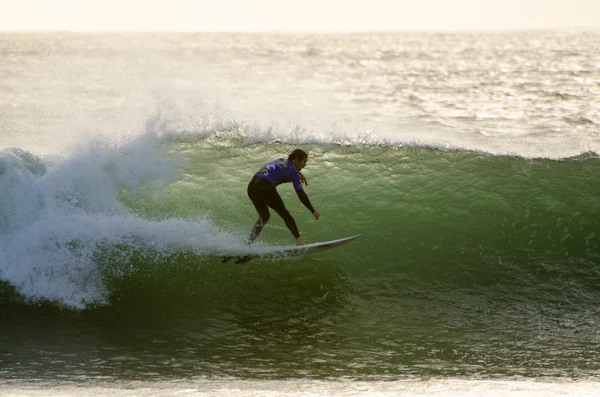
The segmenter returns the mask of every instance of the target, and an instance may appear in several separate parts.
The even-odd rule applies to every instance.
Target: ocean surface
[[[345,35],[0,33],[0,394],[14,396],[310,395],[349,396],[483,395],[596,396],[600,367],[600,31],[537,31],[502,33],[376,33]],[[223,252],[243,251],[256,214],[245,192],[254,171],[297,148],[309,151],[306,191],[322,218],[316,222],[287,183],[278,189],[307,243],[361,234],[353,243],[323,253],[287,258],[259,258],[242,265],[220,263]],[[252,250],[258,253],[295,240],[275,213]]]

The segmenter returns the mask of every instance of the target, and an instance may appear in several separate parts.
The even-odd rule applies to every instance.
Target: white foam
[[[225,247],[243,247],[243,243],[233,235],[219,231],[207,220],[192,221],[179,219],[156,221],[143,219],[131,213],[119,200],[119,188],[123,187],[133,194],[142,192],[158,198],[169,185],[178,179],[181,162],[178,156],[169,153],[167,145],[155,131],[150,131],[122,145],[109,144],[97,141],[45,166],[33,167],[31,158],[36,158],[20,151],[6,151],[0,156],[3,171],[0,175],[0,189],[3,193],[0,203],[0,220],[2,227],[0,237],[0,278],[7,281],[28,299],[44,299],[61,303],[71,307],[82,308],[90,304],[101,304],[107,300],[107,291],[98,270],[95,256],[104,248],[123,243],[133,250],[138,248],[166,253],[183,250],[201,255],[217,252]]]
[[[31,386],[14,385],[3,388],[4,392],[13,397],[30,396],[40,397],[63,396],[124,396],[200,396],[204,397],[217,396],[304,396],[317,397],[321,396],[342,397],[348,396],[361,397],[390,397],[395,396],[420,397],[433,396],[446,397],[453,396],[494,397],[521,396],[534,397],[571,396],[584,397],[597,395],[597,384],[592,381],[580,381],[558,380],[554,381],[520,380],[487,380],[435,379],[424,381],[374,381],[370,382],[350,381],[325,381],[303,380],[269,381],[234,380],[210,380],[171,382],[114,382],[109,385],[69,386],[39,385]]]

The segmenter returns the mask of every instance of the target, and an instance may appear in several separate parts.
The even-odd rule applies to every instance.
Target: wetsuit
[[[266,165],[255,173],[248,186],[248,195],[255,207],[260,217],[253,229],[251,237],[251,242],[255,239],[271,216],[268,207],[270,207],[282,217],[286,225],[296,239],[301,237],[294,219],[286,208],[275,187],[281,183],[292,182],[299,199],[313,214],[315,211],[308,197],[303,189],[299,174],[292,161],[284,158],[280,158]]]

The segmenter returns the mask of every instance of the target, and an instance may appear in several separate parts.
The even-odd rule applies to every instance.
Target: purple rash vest
[[[282,183],[292,182],[296,191],[302,191],[303,189],[299,174],[292,161],[284,158],[280,158],[266,165],[257,172],[256,171],[255,176],[268,180],[276,186]]]

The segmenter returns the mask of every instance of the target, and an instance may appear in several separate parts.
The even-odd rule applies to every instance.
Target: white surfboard
[[[343,245],[357,238],[360,234],[357,235],[330,241],[307,244],[299,246],[295,245],[270,247],[259,254],[252,254],[240,256],[237,257],[236,263],[244,263],[256,257],[284,257],[301,255],[319,252]],[[234,258],[230,257],[227,257],[226,261]]]
[[[300,246],[295,245],[287,246],[274,247],[271,249],[261,256],[293,256],[324,251],[347,243],[361,235],[359,233],[358,235],[330,241],[307,244]]]

